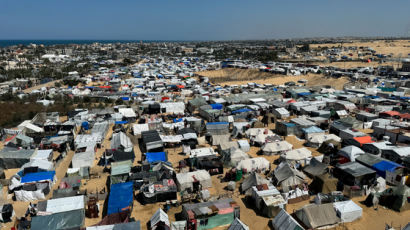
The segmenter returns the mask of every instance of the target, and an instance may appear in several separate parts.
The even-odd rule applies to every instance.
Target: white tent
[[[239,170],[243,170],[249,173],[254,171],[259,170],[263,172],[268,171],[270,168],[270,162],[263,157],[255,157],[257,158],[252,158],[243,160],[239,162],[236,168]]]
[[[249,155],[245,153],[245,152],[240,149],[236,148],[232,148],[230,151],[230,156],[229,165],[236,167],[240,161],[247,159],[249,159]]]
[[[312,146],[319,147],[322,143],[327,141],[329,140],[333,140],[337,142],[341,142],[341,138],[333,134],[317,134],[309,137],[308,140],[307,139],[309,145]]]
[[[271,135],[275,134],[270,130],[265,128],[252,128],[248,129],[245,133],[245,135],[249,138],[254,137],[260,134]]]
[[[184,114],[185,108],[185,104],[182,102],[171,102],[169,103],[160,103],[160,105],[161,109],[165,109],[166,113],[183,114]]]
[[[287,160],[294,161],[300,161],[309,158],[313,157],[312,156],[312,152],[306,148],[302,147],[304,148],[295,149],[287,152],[282,155],[283,158]]]
[[[352,146],[347,146],[339,150],[338,155],[340,155],[347,158],[351,161],[354,162],[357,156],[365,154],[365,152],[359,148],[355,146],[351,145]]]
[[[136,118],[137,116],[133,109],[131,108],[120,108],[118,109],[119,113],[123,115],[123,117],[130,118]]]
[[[338,216],[341,218],[342,222],[352,222],[358,219],[362,216],[362,208],[351,200],[346,201],[338,202],[333,203],[333,204]]]
[[[197,157],[213,156],[217,154],[216,153],[213,148],[209,147],[204,148],[192,149],[190,153],[190,158]]]
[[[250,146],[248,141],[246,140],[238,140],[237,142],[239,146],[240,149],[245,152],[249,152],[250,150]]]
[[[145,131],[149,131],[149,127],[147,123],[143,124],[134,124],[133,127],[133,133],[135,136],[140,135],[141,135],[141,133]]]
[[[64,212],[81,209],[85,209],[84,202],[84,196],[72,196],[74,197],[69,197],[54,199],[47,200],[46,212],[50,214]]]
[[[167,214],[160,208],[154,213],[150,220],[150,224],[151,230],[155,230],[157,228],[157,224],[161,222],[165,224],[165,225],[169,227],[170,225],[169,218]]]
[[[130,138],[123,132],[117,132],[119,133],[114,133],[112,136],[111,145],[111,149],[121,149],[126,152],[131,152],[133,148],[133,143],[132,143]]]
[[[265,155],[270,155],[279,154],[279,153],[288,151],[292,149],[293,145],[289,143],[286,141],[280,141],[278,142],[273,142],[265,144],[261,149]]]
[[[197,171],[185,173],[180,173],[176,174],[176,178],[179,191],[183,191],[189,189],[193,190],[193,183],[198,180],[204,190],[204,188],[207,188],[212,187],[212,182],[211,177],[208,171],[204,170],[199,170]]]

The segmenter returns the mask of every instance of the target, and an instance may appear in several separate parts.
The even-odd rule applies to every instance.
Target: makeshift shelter
[[[240,216],[240,207],[233,199],[229,198],[225,199],[207,202],[197,203],[187,203],[182,205],[182,216],[188,221],[187,226],[196,226],[196,229],[200,230],[209,229],[215,228],[219,226],[226,226],[232,224],[235,218]]]
[[[118,213],[127,210],[131,210],[133,202],[133,182],[126,182],[124,183],[120,183],[111,185],[108,200],[107,211],[107,215],[113,214],[114,213]]]
[[[56,230],[77,229],[83,226],[85,218],[84,196],[74,196],[65,198],[53,199],[39,202],[37,206],[40,215],[32,217],[31,225],[31,229],[35,230],[37,229],[52,230]]]
[[[382,205],[399,212],[406,211],[410,210],[410,204],[409,200],[410,194],[410,189],[408,186],[404,185],[398,185],[400,186],[391,187],[387,189],[379,194],[378,193],[379,199],[379,204]]]
[[[4,223],[11,222],[14,215],[14,212],[12,204],[1,204],[0,207],[0,222]]]
[[[164,230],[170,229],[170,223],[168,215],[160,208],[159,208],[150,219],[150,229],[153,230],[159,229]]]
[[[147,131],[149,131],[149,128],[148,123],[143,123],[145,124],[134,124],[133,127],[133,135],[138,137],[140,136],[142,132]]]
[[[29,162],[32,157],[35,156],[36,150],[34,149],[20,149],[8,147],[4,147],[0,152],[0,168],[6,169],[19,168],[25,164],[25,163]]]
[[[306,176],[301,172],[292,167],[291,165],[285,162],[281,162],[277,167],[274,172],[274,179],[277,185],[283,187],[281,188],[285,190],[283,191],[288,191],[287,188],[292,187],[303,184],[305,181]]]
[[[287,213],[285,209],[281,209],[279,213],[276,215],[272,221],[272,225],[275,230],[304,230],[304,229],[291,215]]]
[[[277,118],[281,119],[288,118],[290,116],[290,112],[287,109],[283,108],[277,108],[272,110],[274,111],[272,112]]]
[[[328,169],[326,164],[324,164],[317,159],[316,158],[312,158],[312,160],[310,160],[309,165],[305,166],[303,169],[304,172],[309,175],[313,177],[325,174],[327,170]]]
[[[241,187],[241,192],[247,194],[248,196],[251,191],[250,189],[254,186],[262,185],[264,184],[268,185],[271,183],[266,179],[265,179],[259,174],[255,172],[253,172],[245,178],[242,183],[240,189]]]
[[[292,148],[294,146],[286,141],[279,141],[277,142],[273,142],[267,143],[264,145],[263,145],[261,149],[264,155],[274,155],[284,153],[291,150]]]
[[[250,158],[248,154],[245,153],[245,152],[238,148],[231,148],[230,151],[227,152],[223,154],[223,159],[226,165],[233,167],[236,167],[240,161]]]
[[[312,152],[306,148],[298,148],[300,149],[296,149],[288,151],[281,155],[281,159],[288,162],[295,162],[305,165],[312,156]]]
[[[287,202],[282,196],[278,190],[272,185],[269,186],[265,184],[266,185],[254,186],[252,188],[252,198],[257,209],[265,216],[271,218],[275,216],[281,209],[285,208]]]
[[[337,190],[338,179],[334,177],[333,177],[329,174],[322,174],[324,175],[319,175],[314,177],[310,185],[309,186],[309,190],[316,194],[318,193],[322,193],[327,194]]]
[[[229,134],[229,122],[208,122],[206,125],[206,129],[209,134],[214,135],[220,135]]]
[[[312,204],[306,205],[300,209],[296,211],[295,215],[305,226],[309,228],[314,229],[327,226],[336,224],[340,222],[340,218],[337,215],[332,203],[329,203],[325,204],[316,205],[318,204]]]
[[[184,190],[196,191],[207,188],[212,187],[212,182],[211,177],[208,171],[204,170],[199,170],[197,171],[184,173],[180,173],[176,174],[176,178],[179,192],[180,191],[186,191]]]
[[[335,209],[338,216],[341,220],[342,223],[352,222],[362,217],[362,212],[363,212],[362,208],[351,200],[346,201],[338,202],[333,203]]]
[[[237,217],[232,223],[229,227],[228,230],[249,230],[249,227],[246,225]]]
[[[129,152],[133,151],[133,143],[132,143],[130,138],[123,132],[117,132],[119,133],[115,133],[112,135],[111,144],[111,149],[113,149],[120,150],[125,152]]]
[[[148,152],[144,155],[146,156],[146,161],[150,164],[161,162],[166,162],[167,160],[167,156],[166,152]]]
[[[346,185],[352,186],[361,185],[371,185],[376,179],[376,171],[373,170],[359,163],[355,162],[350,162],[344,164],[338,165],[334,168],[333,172],[334,176],[344,183]]]
[[[330,140],[334,141],[335,142],[341,143],[341,138],[333,134],[317,134],[319,135],[314,135],[307,138],[307,144],[312,147],[318,147],[322,145],[322,143],[326,142]]]
[[[270,162],[263,157],[255,157],[257,158],[253,158],[242,160],[240,161],[236,167],[236,169],[241,170],[245,173],[247,173],[254,172],[254,171],[263,173],[269,171],[270,171]]]
[[[132,162],[129,160],[125,161],[113,162],[111,165],[111,170],[110,181],[111,185],[113,184],[122,183],[128,181],[130,172],[131,172]]]
[[[140,193],[142,196],[142,202],[143,204],[160,202],[164,202],[169,200],[173,200],[177,199],[177,186],[175,183],[173,179],[164,179],[162,180],[154,183],[150,183],[142,186],[140,189]]]
[[[143,146],[146,151],[155,152],[159,152],[163,151],[163,144],[162,140],[157,131],[153,130],[149,131],[145,131],[141,133],[142,138]]]
[[[12,183],[9,187],[10,190],[14,190],[14,193],[17,201],[29,201],[45,199],[45,196],[48,195],[54,182],[55,178],[55,171],[50,171],[48,172],[44,172],[28,173],[23,176],[19,182],[14,178],[12,178],[11,183]]]
[[[355,146],[347,146],[339,150],[337,154],[341,156],[346,159],[342,159],[341,162],[354,162],[357,157],[361,155],[365,154],[365,152],[359,148]]]

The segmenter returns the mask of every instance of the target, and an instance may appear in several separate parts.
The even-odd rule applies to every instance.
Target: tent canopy
[[[124,211],[124,210],[128,210],[132,206],[133,198],[133,182],[127,182],[125,183],[120,183],[111,185],[108,201],[107,215]]]

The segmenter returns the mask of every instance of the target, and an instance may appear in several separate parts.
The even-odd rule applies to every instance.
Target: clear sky
[[[247,0],[92,0],[0,0],[0,39],[113,39],[136,40],[229,40],[294,38],[335,36],[410,36],[410,0]]]

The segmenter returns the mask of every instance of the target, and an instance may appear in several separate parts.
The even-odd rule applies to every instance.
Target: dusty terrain
[[[311,74],[296,76],[290,76],[275,74],[264,72],[254,69],[237,69],[227,68],[225,69],[216,70],[210,71],[205,71],[197,73],[199,75],[204,76],[209,78],[211,82],[216,83],[223,85],[239,85],[246,84],[250,82],[262,84],[268,84],[281,85],[286,82],[291,81],[296,82],[301,79],[308,79],[307,86],[326,85],[330,85],[337,89],[343,89],[343,85],[348,82],[348,78],[334,78],[326,77],[320,74]]]

